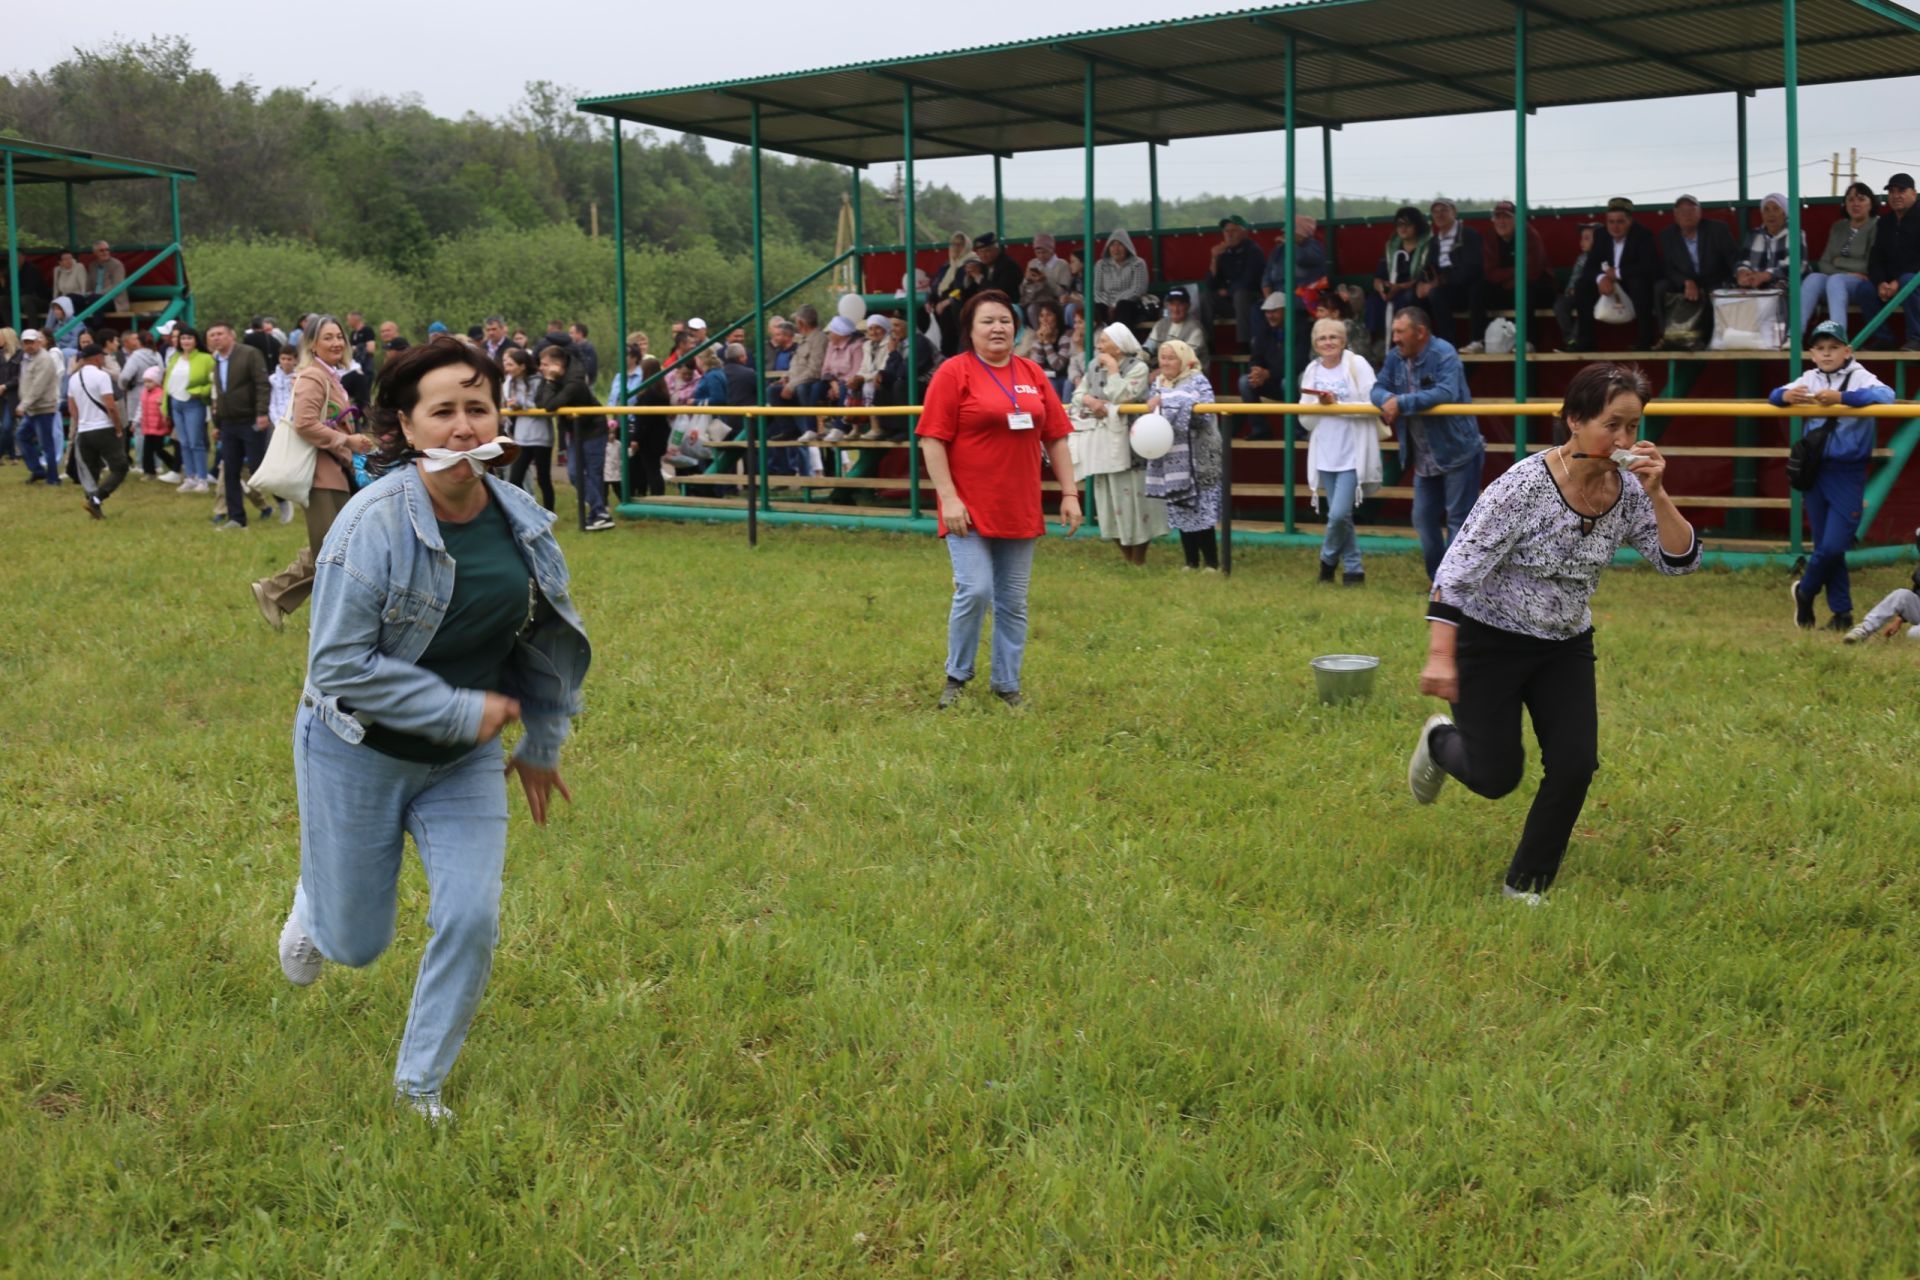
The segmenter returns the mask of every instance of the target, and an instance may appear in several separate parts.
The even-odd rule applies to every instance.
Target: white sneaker
[[[407,1106],[423,1118],[433,1127],[455,1121],[455,1115],[441,1100],[441,1096],[438,1092],[426,1094],[413,1094],[397,1088],[395,1098],[395,1106]]]
[[[1511,886],[1502,884],[1502,894],[1505,899],[1518,902],[1530,908],[1537,908],[1546,905],[1546,899],[1543,894],[1536,892],[1524,892],[1515,889]]]
[[[1485,346],[1483,342],[1479,341],[1474,341],[1459,349],[1461,354],[1483,354],[1485,351]]]
[[[158,475],[157,478],[160,482],[168,484],[180,484],[183,478],[179,473],[171,470],[166,470]]]
[[[810,444],[819,442],[821,438],[818,432],[814,430],[810,430],[797,437],[796,443],[801,444]]]
[[[1429,735],[1436,726],[1453,724],[1449,716],[1436,714],[1429,717],[1423,726],[1408,765],[1408,782],[1413,798],[1422,805],[1434,803],[1447,778],[1447,773],[1433,761],[1429,746]]]
[[[276,503],[280,523],[287,524],[294,519],[294,506],[289,500],[281,500]]]
[[[255,581],[250,586],[252,596],[261,614],[269,626],[276,632],[283,631],[287,614],[269,599],[263,581]]]
[[[299,927],[291,910],[279,939],[279,955],[283,973],[293,985],[304,987],[313,983],[319,976],[326,960],[313,942]]]
[[[221,532],[234,531],[247,532],[251,526],[234,521],[230,518],[224,522],[214,526],[213,532]]]
[[[824,437],[825,443],[836,444],[842,442],[847,438],[847,432],[838,428],[833,428],[828,431]]]
[[[1843,638],[1845,644],[1856,644],[1867,640],[1873,633],[1873,629],[1861,623],[1855,626],[1846,632]]]

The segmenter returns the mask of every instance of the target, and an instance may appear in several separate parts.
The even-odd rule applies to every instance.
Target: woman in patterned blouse
[[[1525,765],[1520,710],[1527,707],[1540,745],[1544,775],[1504,882],[1504,895],[1537,906],[1556,875],[1597,763],[1597,714],[1590,600],[1601,573],[1621,545],[1631,545],[1663,574],[1689,574],[1700,562],[1696,534],[1663,489],[1665,461],[1653,444],[1635,437],[1650,390],[1645,375],[1632,366],[1594,364],[1575,375],[1564,402],[1565,442],[1517,463],[1483,493],[1438,567],[1429,605],[1430,643],[1420,691],[1448,700],[1454,714],[1429,717],[1409,762],[1409,785],[1418,803],[1433,803],[1449,774],[1488,799],[1502,797],[1518,787]]]

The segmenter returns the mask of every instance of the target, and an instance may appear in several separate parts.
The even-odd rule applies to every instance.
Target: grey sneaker
[[[965,688],[965,682],[948,677],[938,700],[937,709],[942,710],[950,709],[960,700]]]
[[[433,1127],[453,1123],[456,1115],[442,1102],[440,1093],[413,1094],[396,1087],[395,1105],[407,1107],[422,1117]]]
[[[1852,626],[1843,637],[1843,642],[1850,645],[1860,643],[1868,639],[1873,633],[1873,629],[1863,624]]]
[[[1408,782],[1411,793],[1416,802],[1424,805],[1434,803],[1447,778],[1446,772],[1433,761],[1429,746],[1429,735],[1438,725],[1452,725],[1451,718],[1443,714],[1436,714],[1429,717],[1423,726],[1408,764]]]
[[[995,690],[995,696],[1008,706],[1014,708],[1020,708],[1024,702],[1023,694],[1018,690]]]
[[[251,584],[251,594],[263,618],[275,632],[283,632],[286,613],[269,599],[263,582],[257,580]]]
[[[1546,898],[1542,893],[1516,890],[1513,886],[1502,884],[1502,894],[1505,899],[1517,902],[1530,908],[1537,908],[1546,905]]]
[[[279,955],[283,973],[293,985],[304,987],[313,983],[318,978],[326,960],[311,939],[301,930],[291,910],[279,938]]]

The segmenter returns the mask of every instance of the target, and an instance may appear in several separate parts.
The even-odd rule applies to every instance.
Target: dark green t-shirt
[[[491,500],[486,510],[464,524],[441,521],[438,528],[456,567],[451,600],[440,626],[416,664],[458,688],[499,692],[502,672],[534,601],[531,573],[518,552],[505,513]],[[471,750],[474,744],[442,744],[411,734],[373,724],[365,732],[364,743],[388,755],[414,763],[450,764]]]

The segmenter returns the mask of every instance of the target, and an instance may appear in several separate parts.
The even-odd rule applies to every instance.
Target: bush
[[[298,240],[262,237],[192,240],[186,247],[187,270],[196,301],[196,318],[202,327],[217,321],[241,323],[254,314],[272,314],[284,329],[291,329],[302,312],[329,311],[344,318],[348,311],[361,311],[373,325],[391,318],[408,334],[421,330],[420,312],[409,283],[372,264],[338,255]]]

